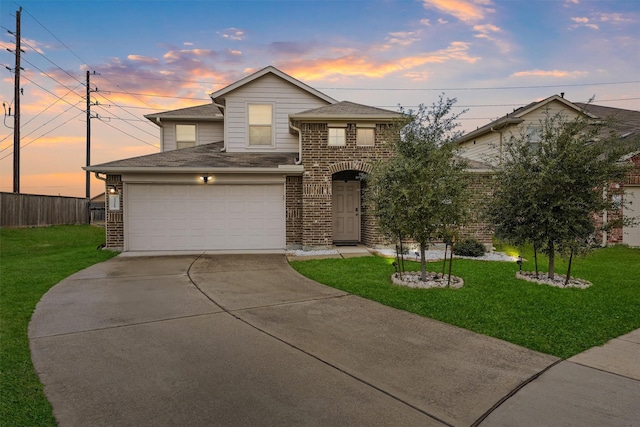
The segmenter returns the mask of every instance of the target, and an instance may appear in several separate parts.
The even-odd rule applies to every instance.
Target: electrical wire
[[[75,116],[57,126],[44,134],[32,140],[27,143],[20,146],[20,150],[31,144],[36,141],[54,131],[78,117],[83,113],[80,113]],[[12,155],[14,151],[11,151],[11,152],[4,156],[0,158],[0,161]]]
[[[120,129],[113,126],[110,123],[103,121],[100,122],[103,123],[122,133],[143,143],[156,148],[159,148],[159,146],[145,141],[126,132]]]

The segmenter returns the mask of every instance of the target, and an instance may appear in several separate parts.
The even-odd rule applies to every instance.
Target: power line
[[[81,114],[84,112],[82,112],[68,120],[62,123],[56,127],[25,144],[21,145],[20,150],[31,144],[41,138],[56,130],[62,126],[66,124],[77,117]],[[13,154],[13,151],[12,151],[0,159],[1,160],[2,160],[9,156]]]
[[[524,89],[554,88],[573,87],[595,86],[610,85],[629,84],[640,83],[640,80],[636,81],[614,82],[588,83],[565,84],[553,85],[516,86],[490,87],[472,87],[450,88],[375,88],[353,87],[318,87],[317,90],[339,90],[368,91],[465,91],[488,90],[501,90]]]
[[[153,144],[145,141],[126,132],[120,129],[113,126],[110,123],[103,121],[100,122],[105,124],[109,126],[118,131],[145,144],[151,146],[155,148],[159,148],[158,145]]]

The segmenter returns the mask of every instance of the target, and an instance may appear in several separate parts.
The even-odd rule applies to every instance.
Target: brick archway
[[[351,160],[349,161],[344,161],[332,164],[329,167],[329,173],[332,175],[336,173],[348,170],[354,170],[366,173],[370,173],[374,167],[371,164],[359,161]]]

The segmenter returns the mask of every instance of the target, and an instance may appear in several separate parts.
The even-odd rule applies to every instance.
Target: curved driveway
[[[555,358],[475,333],[381,305],[308,280],[289,268],[284,255],[202,255],[119,257],[77,273],[52,288],[38,304],[29,328],[33,361],[60,426],[220,425],[225,426],[358,426],[468,426],[484,420],[483,425],[512,425],[523,409],[518,405],[500,413],[502,403],[524,386],[522,393],[552,371],[567,372]],[[623,399],[609,411],[627,410],[630,403]],[[621,391],[635,393],[639,390],[637,381]]]

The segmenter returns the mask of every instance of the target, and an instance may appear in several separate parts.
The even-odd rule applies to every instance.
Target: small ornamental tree
[[[394,145],[396,156],[377,165],[368,177],[368,197],[381,229],[389,237],[395,239],[410,238],[420,245],[422,281],[426,281],[426,266],[425,251],[434,239],[452,235],[454,231],[464,220],[468,204],[466,162],[457,156],[457,147],[454,141],[460,134],[454,130],[459,124],[455,121],[460,114],[451,114],[451,109],[456,100],[440,96],[439,101],[428,108],[421,104],[417,111],[403,111],[404,117],[394,128],[395,134]]]
[[[505,144],[503,156],[495,170],[495,184],[494,193],[487,210],[490,221],[495,225],[496,236],[518,245],[532,243],[535,251],[541,251],[548,256],[548,278],[555,279],[555,255],[568,255],[571,262],[574,254],[588,250],[597,230],[593,215],[606,210],[620,210],[614,191],[609,191],[610,183],[622,180],[631,165],[620,161],[622,156],[637,148],[638,141],[621,141],[611,132],[607,131],[608,123],[600,122],[596,123],[583,115],[571,120],[562,114],[552,114],[548,112],[540,122],[538,134],[533,134],[525,129],[518,135],[513,137]],[[568,281],[571,266],[569,262]]]

